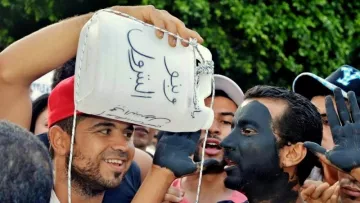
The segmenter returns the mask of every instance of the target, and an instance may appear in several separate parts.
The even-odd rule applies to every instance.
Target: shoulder
[[[247,197],[243,194],[237,191],[233,191],[231,196],[231,200],[235,203],[242,203],[247,202]]]

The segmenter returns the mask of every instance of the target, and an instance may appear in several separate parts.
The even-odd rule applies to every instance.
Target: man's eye
[[[221,122],[224,124],[227,125],[232,125],[232,122],[226,121],[225,120]]]
[[[124,132],[124,136],[127,138],[131,138],[133,134],[134,130],[132,129],[126,129]]]
[[[248,128],[242,128],[241,131],[241,133],[247,136],[253,135],[257,133],[254,129]]]
[[[111,129],[106,129],[99,131],[99,132],[105,135],[109,135],[111,133]]]

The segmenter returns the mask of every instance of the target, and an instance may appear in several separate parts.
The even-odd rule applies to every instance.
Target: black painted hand
[[[200,137],[200,131],[196,132],[176,133],[166,132],[162,133],[161,139],[159,141],[156,147],[156,150],[153,161],[153,164],[166,168],[172,171],[177,178],[187,175],[199,172],[200,167],[200,163],[194,163],[190,156],[194,154],[197,145]],[[215,160],[209,159],[204,162],[204,170],[208,166],[219,163]]]
[[[326,97],[326,108],[328,119],[332,134],[334,140],[335,146],[332,150],[327,151],[322,147],[315,143],[309,142],[305,142],[304,145],[310,150],[314,153],[324,162],[334,166],[339,169],[345,172],[351,172],[351,170],[360,167],[360,112],[359,107],[357,103],[356,97],[354,92],[349,92],[348,96],[350,108],[350,112],[349,112],[344,99],[339,88],[334,90],[335,100],[337,108],[337,114],[330,96]],[[338,119],[338,115],[339,115],[340,120]]]

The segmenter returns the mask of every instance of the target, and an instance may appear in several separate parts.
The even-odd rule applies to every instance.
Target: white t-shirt
[[[58,199],[54,190],[52,190],[51,194],[50,203],[60,203],[59,199]]]

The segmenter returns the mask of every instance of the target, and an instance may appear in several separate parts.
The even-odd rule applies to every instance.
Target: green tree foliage
[[[281,1],[277,0],[270,1],[252,0],[136,0],[129,1],[123,0],[0,0],[0,11],[2,18],[0,22],[0,48],[4,47],[13,41],[47,24],[69,17],[117,4],[125,5],[152,4],[159,8],[167,10],[185,22],[187,26],[195,29],[205,38],[205,44],[212,52],[217,72],[227,75],[235,80],[245,89],[257,84],[265,84],[289,86],[297,74],[306,71],[325,76],[341,65],[347,63],[352,63],[348,59],[350,53],[354,48],[358,47],[360,30],[360,1],[304,0]]]

